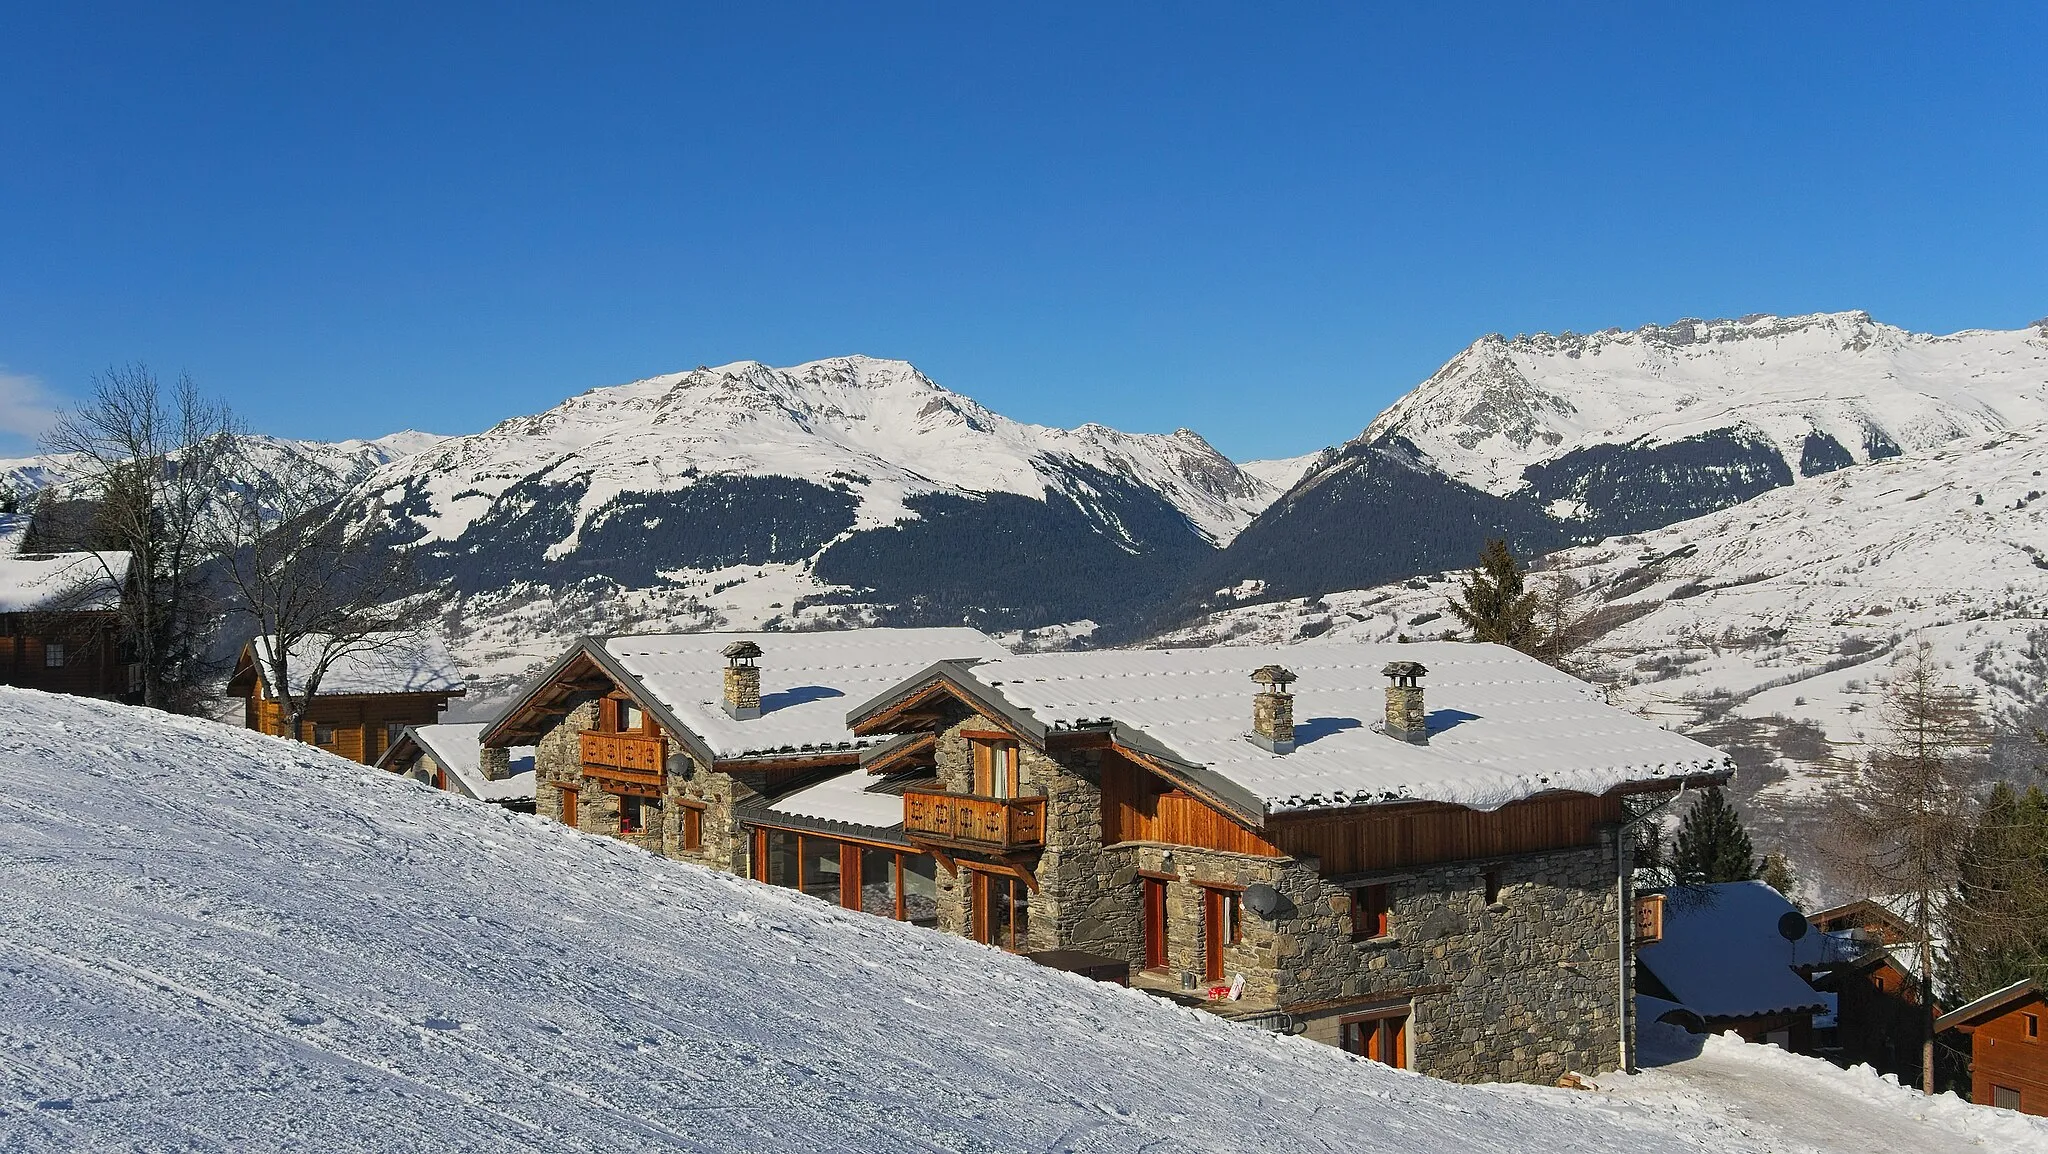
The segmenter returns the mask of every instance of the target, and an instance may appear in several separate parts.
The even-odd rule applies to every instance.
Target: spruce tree
[[[1538,596],[1524,589],[1526,569],[1513,555],[1505,539],[1489,539],[1481,554],[1478,566],[1461,590],[1461,600],[1451,602],[1450,610],[1471,632],[1471,641],[1503,644],[1530,653],[1540,646],[1541,636],[1534,619]]]
[[[1765,855],[1759,871],[1758,878],[1789,899],[1794,898],[1794,892],[1797,887],[1797,879],[1789,861],[1783,853],[1773,852]]]
[[[1995,786],[1978,811],[1960,847],[1956,883],[1942,904],[1943,981],[1950,1004],[1959,1004],[2026,978],[2048,981],[2048,796],[2035,786],[2022,793],[2002,781]]]
[[[1701,885],[1750,880],[1757,877],[1759,872],[1751,841],[1737,812],[1717,787],[1706,790],[1692,806],[1679,827],[1670,857],[1670,869],[1677,885]]]

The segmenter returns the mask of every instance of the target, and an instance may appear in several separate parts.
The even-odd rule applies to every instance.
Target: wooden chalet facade
[[[1922,1055],[1921,1044],[1926,1022],[1917,975],[1888,946],[1868,946],[1850,960],[1812,970],[1808,979],[1816,990],[1837,999],[1833,1026],[1816,1039],[1814,1052],[1845,1068],[1861,1064],[1897,1078],[1904,1085],[1920,1085]]]
[[[141,693],[140,668],[123,637],[122,601],[129,593],[129,554],[77,552],[40,554],[12,551],[20,533],[12,523],[0,525],[0,684],[66,694],[134,701]]]
[[[2000,1107],[2034,1115],[2048,1116],[2048,996],[2037,981],[2024,980],[1975,1000],[1938,1018],[1937,1032],[1955,1031],[1968,1040],[1971,1056],[1971,1101],[1981,1105]]]
[[[1726,777],[1726,760],[1706,748],[1604,707],[1576,682],[1519,655],[1485,645],[1331,646],[1285,653],[1327,681],[1305,697],[1323,713],[1295,726],[1285,671],[1269,666],[1261,694],[1245,692],[1253,650],[1012,656],[967,630],[858,630],[835,634],[682,635],[588,641],[562,658],[484,732],[483,744],[535,744],[539,814],[665,854],[802,890],[830,903],[921,924],[1450,1079],[1554,1081],[1566,1072],[1614,1069],[1629,1035],[1627,795]],[[1415,657],[1443,667],[1452,710],[1426,715]],[[1050,684],[1072,691],[1056,708],[1022,688]],[[1413,668],[1388,688],[1377,683],[1390,656]],[[1220,707],[1254,722],[1210,733]],[[1390,724],[1359,720],[1384,698]],[[1517,718],[1531,730],[1516,748]]]
[[[376,764],[410,727],[434,725],[452,698],[464,695],[464,682],[444,649],[430,637],[395,637],[341,657],[330,666],[300,723],[297,739],[362,764]],[[244,644],[227,687],[228,695],[243,698],[245,727],[276,736],[289,736],[289,715],[281,698],[269,691],[266,659],[270,638],[260,637]],[[294,682],[303,679],[307,662],[295,659],[290,665]]]

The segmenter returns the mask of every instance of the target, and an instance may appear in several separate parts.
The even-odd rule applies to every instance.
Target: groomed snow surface
[[[437,791],[277,739],[123,707],[0,689],[0,778],[7,782],[0,857],[0,1149],[918,1151],[1734,1151],[1803,1149],[1710,1092],[1685,1089],[1683,1069],[1621,1081],[1615,1093],[1450,1086],[1045,969],[972,943],[850,912]],[[1867,1151],[1872,1128],[1905,1138],[1917,1128],[1963,1149],[2048,1148],[2048,1128],[2017,1116],[1950,1105],[1911,1120],[1920,1103],[1875,1081],[1751,1048],[1726,1061],[1764,1071],[1775,1094],[1796,1083],[1778,1067],[1795,1060],[1802,1079],[1841,1086],[1862,1127],[1833,1149]]]

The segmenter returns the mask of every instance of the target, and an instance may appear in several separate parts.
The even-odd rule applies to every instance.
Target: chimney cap
[[[1285,668],[1276,664],[1270,664],[1256,669],[1251,675],[1251,679],[1272,691],[1284,691],[1287,685],[1297,680],[1297,676]]]
[[[1393,679],[1400,684],[1412,684],[1428,672],[1421,663],[1414,661],[1395,661],[1387,664],[1382,671],[1383,676]]]
[[[762,655],[762,650],[756,643],[750,640],[741,640],[729,644],[721,650],[721,655],[734,662],[757,659]]]

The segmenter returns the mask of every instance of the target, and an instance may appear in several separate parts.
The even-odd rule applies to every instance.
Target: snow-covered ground
[[[1597,1092],[1447,1085],[1049,970],[962,940],[855,913],[448,795],[275,738],[111,705],[0,688],[0,769],[9,802],[0,816],[0,1146],[6,1149],[956,1151],[1771,1151],[1804,1149],[1779,1132],[1740,1122],[1755,1106],[1735,1078],[1693,1079],[1681,1065]],[[2048,1148],[2048,1125],[1978,1110],[1934,1109],[1839,1074],[1823,1079],[1860,1104],[1866,1129],[1944,1137],[1959,1149]],[[1713,1050],[1716,1066],[1756,1065],[1773,1096],[1790,1084],[1763,1050]],[[1847,1139],[1826,1152],[1886,1149]]]

